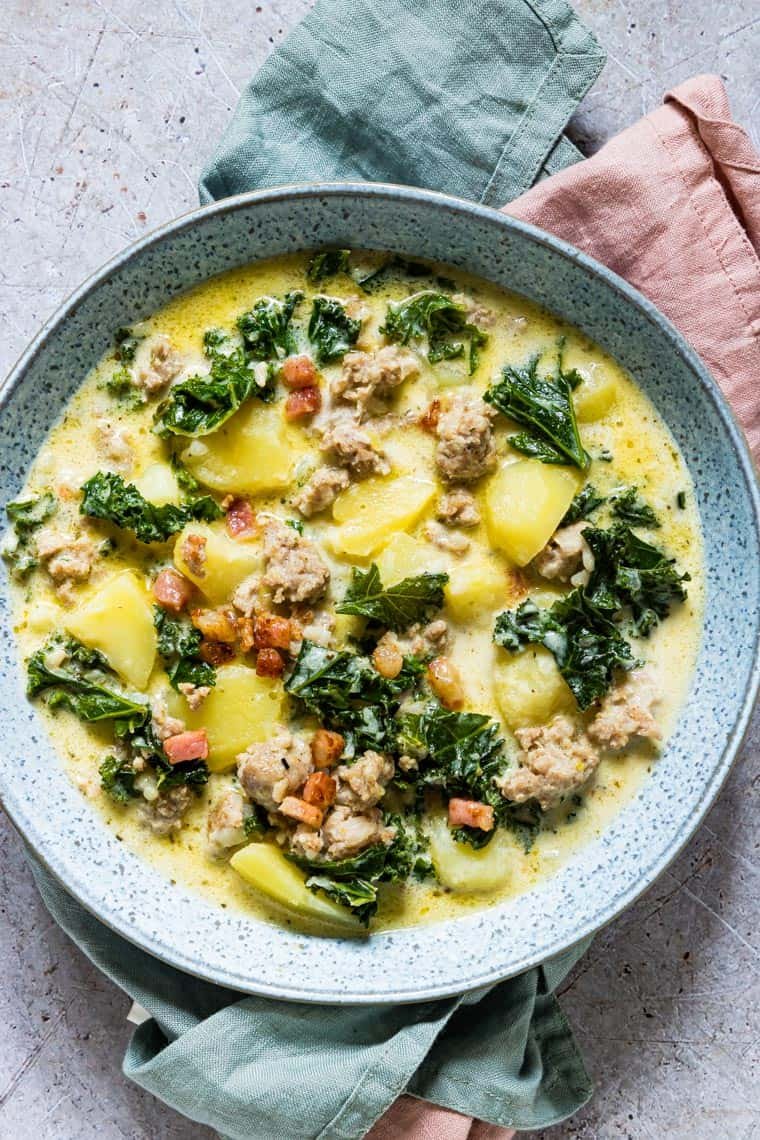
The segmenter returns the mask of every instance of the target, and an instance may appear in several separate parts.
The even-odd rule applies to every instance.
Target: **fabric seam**
[[[498,206],[504,206],[504,195],[499,195],[496,186],[518,141],[524,145],[524,135],[527,124],[536,116],[543,93],[547,86],[557,78],[561,81],[564,96],[559,107],[546,117],[546,106],[541,106],[541,112],[549,121],[550,141],[545,143],[546,134],[542,135],[538,143],[542,151],[538,155],[533,145],[528,160],[521,164],[524,170],[529,163],[530,175],[528,179],[523,178],[518,193],[522,193],[534,184],[538,173],[565,127],[572,111],[585,95],[598,77],[606,61],[606,55],[597,53],[566,53],[559,51],[530,102],[503,147],[486,186],[478,200],[481,204],[488,205],[498,198]],[[586,74],[581,81],[581,93],[576,99],[570,91],[565,80],[565,66],[579,60],[587,61]]]
[[[652,130],[659,142],[670,157],[685,191],[690,208],[696,217],[721,268],[731,287],[750,328],[754,328],[757,318],[752,317],[748,310],[741,290],[724,260],[720,249],[713,240],[713,236],[688,184],[680,162],[675,153],[659,130],[656,123],[650,118]],[[757,271],[760,275],[760,259],[743,229],[718,179],[711,173],[710,178],[718,192],[724,212],[728,214],[732,230],[737,234],[742,245],[756,264]],[[705,156],[713,163],[715,160],[696,129],[695,131],[697,141]],[[752,338],[756,353],[760,358],[760,341],[756,336]]]

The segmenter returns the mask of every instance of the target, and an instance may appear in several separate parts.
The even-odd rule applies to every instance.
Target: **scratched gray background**
[[[87,273],[141,233],[196,205],[196,178],[250,74],[308,8],[308,1],[178,0],[148,3],[143,0],[3,0],[0,4],[0,232],[0,373],[4,374],[39,324]],[[564,987],[563,1005],[576,1030],[598,1088],[592,1104],[572,1121],[541,1134],[552,1139],[760,1137],[758,940],[757,789],[760,782],[760,716],[749,741],[720,800],[688,850],[635,907],[601,935]],[[129,1033],[126,998],[96,972],[48,918],[32,887],[18,838],[0,817],[0,1139],[40,1137],[44,1140],[207,1140],[212,1132],[188,1122],[122,1079],[119,1062]],[[587,151],[658,103],[663,90],[697,71],[718,71],[727,83],[736,116],[758,140],[760,9],[756,0],[577,0],[576,6],[599,35],[610,56],[604,73],[574,120],[573,135]]]

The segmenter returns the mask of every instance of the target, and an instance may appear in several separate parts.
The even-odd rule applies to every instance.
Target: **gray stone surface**
[[[4,0],[0,8],[0,233],[1,374],[54,307],[90,271],[136,236],[196,204],[196,173],[216,141],[247,78],[308,8],[308,0],[145,3],[141,0]],[[760,1137],[758,981],[758,866],[757,789],[760,782],[760,716],[722,796],[694,841],[642,900],[600,936],[564,987],[563,1005],[584,1048],[597,1089],[593,1102],[572,1121],[542,1134],[547,1140],[629,1138]],[[119,1063],[129,1034],[126,998],[100,975],[49,919],[33,888],[19,839],[0,818],[0,1139],[40,1137],[44,1140],[205,1140],[210,1131],[185,1120],[123,1080]],[[588,150],[657,104],[664,90],[697,71],[718,71],[727,83],[736,115],[758,138],[760,14],[756,0],[579,0],[577,6],[609,51],[608,67],[573,121],[573,136]]]

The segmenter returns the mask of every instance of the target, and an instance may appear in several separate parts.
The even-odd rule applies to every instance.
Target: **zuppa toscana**
[[[148,321],[116,331],[113,349],[85,381],[41,450],[22,495],[9,506],[4,555],[15,584],[16,626],[29,686],[79,784],[126,842],[219,901],[349,930],[425,920],[527,888],[605,826],[655,760],[687,689],[702,624],[702,547],[690,476],[668,428],[633,381],[598,346],[529,303],[455,270],[386,254],[329,250],[280,258],[222,275],[178,298]]]

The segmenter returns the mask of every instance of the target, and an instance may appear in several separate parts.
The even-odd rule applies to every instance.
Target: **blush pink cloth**
[[[505,208],[507,213],[543,228],[587,252],[632,283],[667,315],[702,357],[728,397],[756,456],[760,449],[760,159],[742,128],[732,121],[726,91],[717,76],[694,77],[667,94],[664,105],[612,139],[594,157],[570,167],[539,184]],[[515,1133],[405,1095],[385,1112],[369,1133],[366,1140],[509,1140]]]

